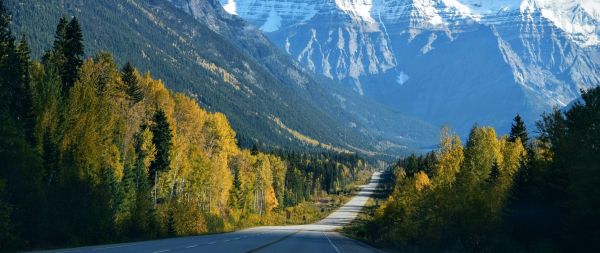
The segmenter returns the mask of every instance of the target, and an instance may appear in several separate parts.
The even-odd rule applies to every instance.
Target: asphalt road
[[[347,203],[324,219],[316,223],[305,225],[257,227],[230,233],[211,235],[186,237],[149,241],[95,246],[47,251],[43,252],[104,253],[119,253],[123,252],[142,253],[190,253],[194,252],[237,253],[264,252],[325,253],[382,252],[367,245],[345,237],[335,231],[353,221],[366,203],[372,193],[376,190],[380,177],[380,173],[375,173],[371,179],[370,183],[361,187],[361,191]]]

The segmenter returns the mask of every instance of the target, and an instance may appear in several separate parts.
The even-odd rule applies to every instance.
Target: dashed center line
[[[187,249],[196,247],[199,245],[195,244],[194,245],[190,245],[186,247]]]
[[[169,252],[170,250],[171,249],[167,249],[165,250],[155,251],[152,253],[158,253]]]
[[[224,242],[229,242],[230,240],[231,239],[228,239],[224,240]]]
[[[217,243],[214,241],[212,242],[206,243],[209,245]]]

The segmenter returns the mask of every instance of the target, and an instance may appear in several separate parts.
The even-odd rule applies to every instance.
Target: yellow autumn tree
[[[115,130],[118,119],[117,114],[112,113],[114,103],[112,97],[117,91],[113,90],[120,85],[120,77],[111,58],[106,55],[100,55],[95,60],[86,60],[81,68],[79,78],[69,93],[68,103],[66,107],[62,129],[64,133],[60,144],[61,152],[66,155],[67,151],[75,160],[76,168],[80,168],[80,171],[72,171],[77,177],[90,179],[96,183],[100,182],[103,169],[109,169],[118,178],[122,177],[123,167],[120,155],[114,141]]]
[[[434,170],[436,185],[445,186],[452,185],[456,179],[456,175],[459,171],[464,160],[464,156],[462,144],[459,136],[450,134],[449,129],[445,127],[442,131],[440,147],[436,154],[437,162]]]

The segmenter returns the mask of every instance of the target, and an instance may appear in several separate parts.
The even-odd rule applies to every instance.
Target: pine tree
[[[52,49],[47,52],[43,57],[44,64],[54,67],[61,77],[63,86],[62,91],[63,95],[67,93],[74,84],[77,79],[79,69],[83,63],[84,48],[82,32],[78,21],[75,17],[68,21],[67,17],[62,17],[57,25],[54,43]]]
[[[11,18],[4,6],[2,2],[0,2],[0,114],[7,114],[11,111],[10,108],[13,104],[13,101],[15,97],[14,90],[14,85],[17,73],[15,66],[15,40],[13,36],[11,28],[10,29]],[[9,116],[7,115],[0,115],[1,116]]]
[[[500,172],[498,163],[497,162],[494,162],[492,167],[491,168],[488,179],[487,180],[489,183],[494,184],[497,182],[500,176]]]
[[[33,130],[35,122],[33,112],[30,71],[31,64],[30,53],[30,48],[24,35],[16,48],[16,58],[19,77],[16,84],[18,92],[16,100],[18,99],[16,111],[21,122],[27,138],[32,145],[34,141],[34,135]]]
[[[64,54],[66,62],[63,71],[63,78],[64,88],[64,92],[68,91],[74,84],[78,76],[79,69],[83,63],[84,48],[83,41],[83,37],[81,29],[77,19],[74,17],[68,24],[66,28],[66,40],[64,46]]]
[[[123,68],[121,72],[122,72],[122,79],[125,85],[125,91],[129,97],[129,99],[135,103],[140,102],[143,98],[143,94],[139,82],[138,78],[135,73],[135,69],[131,63],[127,62]]]
[[[510,134],[508,140],[511,142],[516,142],[517,138],[519,138],[525,147],[526,146],[528,145],[529,139],[526,127],[524,122],[519,114],[517,114],[514,119],[514,123],[512,125]]]
[[[135,203],[132,212],[132,218],[129,230],[133,238],[140,238],[151,233],[152,228],[154,224],[154,220],[151,195],[151,190],[149,180],[148,169],[150,162],[154,159],[155,151],[150,130],[146,126],[142,126],[140,133],[137,134],[136,139],[136,153],[137,155],[136,164],[133,172],[135,176]]]
[[[14,50],[14,44],[15,40],[13,36],[11,28],[10,29],[11,18],[8,12],[4,6],[2,2],[0,2],[0,57],[4,58],[8,55],[8,51]]]
[[[65,47],[67,39],[66,31],[68,24],[68,19],[64,16],[60,18],[59,23],[56,28],[55,37],[52,48],[46,52],[42,58],[42,61],[46,67],[50,68],[60,75],[61,79],[65,80],[63,75],[64,71],[64,66],[66,61],[65,56]]]
[[[175,221],[175,215],[172,207],[168,210],[167,225],[167,236],[172,237],[176,236],[177,234],[176,226]]]
[[[152,182],[155,182],[155,177],[158,172],[169,171],[171,159],[172,141],[173,136],[171,131],[170,126],[165,113],[162,109],[158,109],[154,115],[153,119],[154,123],[151,128],[153,135],[152,141],[156,148],[156,155],[154,160],[151,164],[149,174]]]
[[[58,165],[59,155],[58,148],[55,144],[51,139],[50,133],[45,133],[43,139],[42,147],[43,151],[42,158],[44,162],[45,178],[44,180],[46,185],[49,186],[53,185],[57,181],[58,173]]]
[[[56,29],[55,38],[53,45],[52,50],[53,51],[62,55],[64,55],[65,47],[66,47],[67,35],[67,27],[69,23],[68,18],[64,16],[60,18],[60,19]]]

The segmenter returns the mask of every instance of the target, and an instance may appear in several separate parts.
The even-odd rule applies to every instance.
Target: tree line
[[[537,124],[537,138],[530,138],[522,118],[517,114],[509,135],[498,137],[493,128],[474,126],[464,146],[457,135],[450,134],[447,129],[443,132],[439,149],[426,155],[418,156],[414,155],[398,161],[392,169],[394,188],[388,199],[377,211],[372,221],[364,227],[366,239],[390,248],[415,252],[592,252],[600,250],[600,195],[599,191],[600,179],[600,87],[582,92],[582,100],[569,109],[545,114]]]
[[[285,222],[287,209],[319,197],[324,188],[324,194],[331,194],[353,182],[367,165],[357,156],[350,163],[331,155],[304,155],[292,160],[285,156],[241,149],[225,115],[204,110],[186,94],[170,92],[161,81],[153,79],[149,73],[141,74],[129,63],[119,68],[110,53],[101,52],[90,58],[85,58],[82,31],[76,18],[61,18],[57,26],[54,43],[39,62],[30,58],[27,41],[23,39],[17,42],[10,28],[10,16],[0,1],[0,187],[0,251],[9,250],[88,244],[227,231],[244,226]],[[327,169],[318,169],[323,164],[331,164]]]

